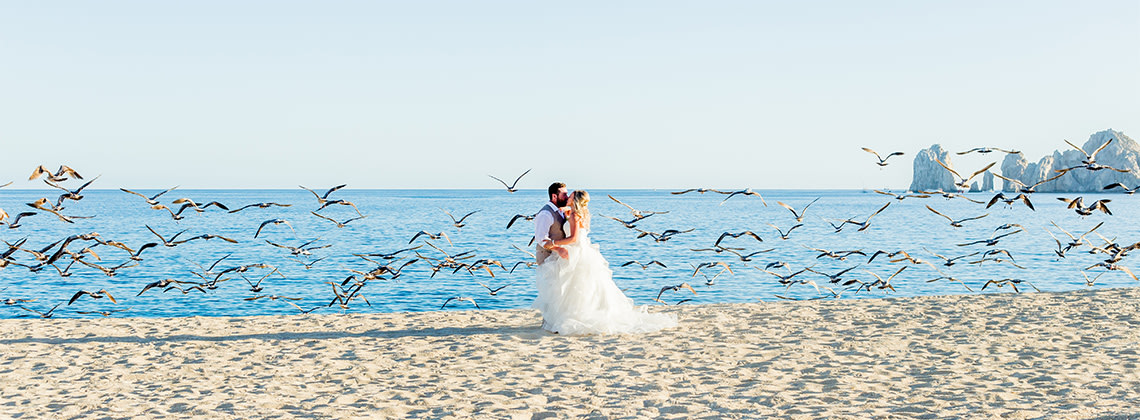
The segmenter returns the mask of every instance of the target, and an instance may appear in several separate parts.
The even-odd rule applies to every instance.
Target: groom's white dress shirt
[[[544,240],[549,240],[549,231],[554,221],[553,217],[550,213],[543,211],[539,211],[538,215],[535,218],[535,243],[540,246]],[[552,203],[547,201],[546,206],[557,212],[565,218],[565,214]]]

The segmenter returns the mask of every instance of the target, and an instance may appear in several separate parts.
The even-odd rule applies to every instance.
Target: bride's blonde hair
[[[590,200],[588,192],[584,190],[574,190],[570,196],[570,206],[572,210],[577,216],[578,222],[582,227],[589,228],[590,217],[590,213],[587,207],[588,203]]]

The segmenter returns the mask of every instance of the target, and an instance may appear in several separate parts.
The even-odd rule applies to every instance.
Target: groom
[[[540,210],[535,217],[536,262],[541,265],[551,254],[551,247],[554,240],[564,239],[566,234],[563,230],[563,225],[566,217],[560,208],[568,205],[569,197],[565,183],[555,182],[548,187],[548,201]]]

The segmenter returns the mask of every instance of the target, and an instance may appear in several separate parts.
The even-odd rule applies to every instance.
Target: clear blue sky
[[[1091,133],[1112,127],[1140,140],[1140,1],[791,2],[737,1],[697,2],[651,1],[608,2],[152,1],[0,1],[0,184],[15,179],[17,188],[43,186],[25,181],[34,166],[68,164],[89,177],[103,173],[100,188],[289,188],[347,183],[353,188],[495,188],[487,173],[510,179],[533,166],[521,187],[542,188],[555,178],[582,188],[820,188],[907,187],[914,152],[938,142],[954,151],[986,145],[1021,149],[1032,161],[1064,145],[1062,138],[1083,143]],[[909,154],[881,171],[859,147]]]

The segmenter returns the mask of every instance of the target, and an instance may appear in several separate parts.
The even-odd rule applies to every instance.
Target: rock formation
[[[1123,173],[1107,169],[1096,171],[1081,169],[1073,170],[1055,180],[1042,184],[1036,188],[1036,192],[1101,192],[1105,186],[1119,181],[1131,188],[1140,184],[1140,144],[1121,133],[1110,129],[1093,134],[1081,147],[1086,153],[1091,153],[1111,139],[1112,142],[1095,156],[1095,161],[1099,164],[1131,171]],[[1070,147],[1063,152],[1055,151],[1051,156],[1045,156],[1035,163],[1028,162],[1021,153],[1007,155],[1001,165],[1001,174],[1006,177],[1019,180],[1028,186],[1058,174],[1055,170],[1080,166],[1086,155]],[[1016,191],[1018,186],[1003,179],[1003,191]]]
[[[1095,163],[1131,171],[1123,173],[1107,169],[1092,171],[1085,169],[1075,169],[1057,179],[1036,187],[1036,192],[1102,192],[1105,186],[1119,182],[1131,188],[1140,186],[1140,144],[1120,132],[1109,129],[1094,134],[1080,147],[1087,153],[1092,153],[1107,142],[1112,142],[1095,156]],[[1035,162],[1028,162],[1021,153],[1006,155],[1000,166],[1001,175],[1031,185],[1058,174],[1056,170],[1081,166],[1086,158],[1085,154],[1065,145],[1068,150],[1058,151]],[[911,191],[930,190],[957,191],[958,187],[954,185],[955,178],[934,160],[936,158],[953,167],[950,161],[950,153],[936,144],[917,153],[914,159]],[[980,187],[976,182],[971,186],[970,192],[993,190],[994,177],[990,172],[985,172]],[[1018,191],[1018,185],[1002,180],[1002,191]]]
[[[972,183],[969,192],[988,192],[993,190],[994,177],[991,171],[986,171],[982,176],[982,181],[981,185],[976,181]]]
[[[934,144],[929,148],[919,151],[914,158],[912,183],[909,188],[910,191],[931,190],[956,191],[953,175],[934,160],[937,159],[948,165],[952,165],[949,152],[944,149],[938,144]]]

